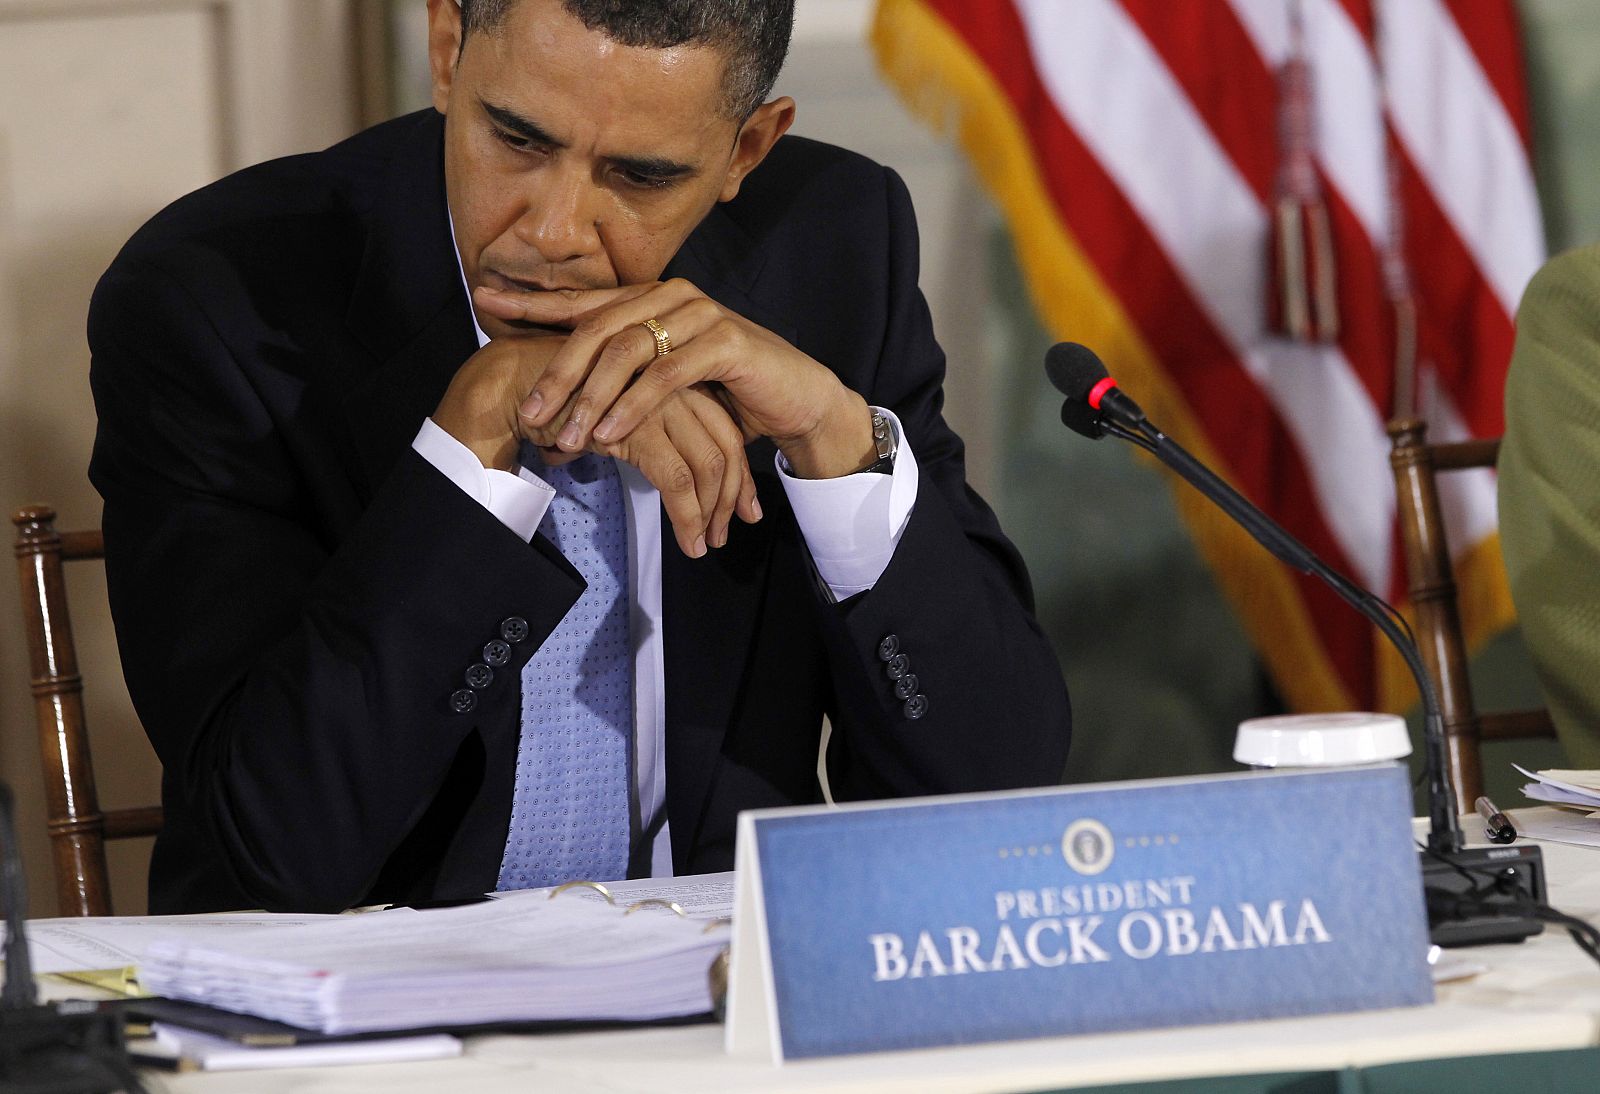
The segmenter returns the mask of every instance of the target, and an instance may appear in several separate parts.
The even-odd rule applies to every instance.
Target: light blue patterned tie
[[[629,861],[633,667],[629,630],[628,562],[623,488],[613,459],[588,454],[560,467],[542,467],[535,458],[528,464],[557,491],[539,528],[586,579],[588,588],[524,668],[522,678],[522,723],[511,821],[498,881],[500,890],[545,886],[575,879],[613,880],[625,877]]]

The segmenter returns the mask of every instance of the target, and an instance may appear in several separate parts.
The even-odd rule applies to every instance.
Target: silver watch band
[[[893,474],[897,443],[893,427],[884,415],[876,410],[872,410],[871,423],[877,459],[860,473]]]

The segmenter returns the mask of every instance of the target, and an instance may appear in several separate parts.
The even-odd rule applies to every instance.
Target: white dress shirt
[[[889,411],[878,408],[894,429],[898,445],[892,474],[859,474],[813,481],[793,476],[780,453],[776,459],[780,479],[821,578],[839,600],[871,589],[888,565],[916,500],[918,467],[896,417]],[[636,773],[641,821],[647,832],[665,807],[665,693],[661,583],[662,532],[660,494],[635,467],[620,460],[616,462],[626,491],[631,595],[630,631],[634,660],[634,710]],[[524,540],[531,540],[556,492],[535,471],[521,466],[515,474],[484,467],[476,456],[430,418],[424,421],[412,445],[418,453]],[[669,877],[673,872],[669,827],[663,820],[652,848],[652,874]],[[490,340],[473,317],[480,348]]]

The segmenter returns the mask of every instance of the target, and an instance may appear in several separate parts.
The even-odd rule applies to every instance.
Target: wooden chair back
[[[54,510],[44,505],[16,510],[12,519],[18,530],[15,545],[47,803],[47,819],[54,860],[60,914],[66,916],[110,915],[112,910],[104,840],[155,835],[163,820],[159,806],[103,811],[99,806],[83,705],[82,682],[75,649],[63,569],[64,562],[104,559],[101,531],[56,531]]]
[[[1471,692],[1466,643],[1458,612],[1457,591],[1436,479],[1438,473],[1495,466],[1500,444],[1499,438],[1436,444],[1426,443],[1426,423],[1415,418],[1390,422],[1391,456],[1410,598],[1423,660],[1439,696],[1447,747],[1447,759],[1458,812],[1470,813],[1484,788],[1479,744],[1485,740],[1555,737],[1553,724],[1546,710],[1477,713]]]

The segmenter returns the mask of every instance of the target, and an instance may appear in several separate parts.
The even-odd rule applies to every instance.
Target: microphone
[[[1060,343],[1047,350],[1045,363],[1047,375],[1052,383],[1069,401],[1076,400],[1118,425],[1131,431],[1140,431],[1148,422],[1140,406],[1120,389],[1096,354],[1087,347],[1076,343]]]
[[[1421,869],[1430,910],[1430,931],[1435,944],[1468,945],[1520,940],[1543,929],[1542,922],[1525,910],[1528,899],[1541,908],[1546,900],[1542,858],[1537,847],[1518,848],[1514,863],[1507,848],[1466,850],[1447,778],[1446,741],[1437,693],[1403,619],[1389,603],[1338,573],[1283,528],[1150,422],[1134,401],[1119,390],[1095,352],[1081,345],[1061,342],[1046,353],[1046,371],[1051,383],[1067,397],[1060,416],[1069,428],[1093,439],[1110,433],[1148,449],[1234,519],[1275,556],[1301,572],[1318,577],[1349,605],[1372,622],[1400,652],[1418,686],[1424,712],[1424,765],[1428,786],[1430,826]],[[1463,891],[1463,880],[1472,891],[1490,893],[1486,901],[1469,909],[1457,902],[1446,912],[1435,898]]]
[[[1052,384],[1067,397],[1061,412],[1064,425],[1094,440],[1105,433],[1127,440],[1149,450],[1208,497],[1280,560],[1306,574],[1315,573],[1320,561],[1294,537],[1150,423],[1135,401],[1122,392],[1094,351],[1078,343],[1059,343],[1046,352],[1046,373]]]
[[[1402,631],[1398,613],[1381,598],[1345,578],[1192,455],[1150,423],[1134,401],[1119,390],[1095,352],[1072,342],[1054,345],[1046,354],[1046,373],[1052,384],[1076,407],[1063,406],[1062,420],[1076,431],[1097,439],[1094,429],[1120,436],[1123,429],[1222,509],[1274,555],[1302,573],[1318,577],[1349,605],[1371,621],[1400,652],[1417,683],[1425,712],[1425,764],[1429,787],[1430,827],[1427,848],[1437,855],[1455,855],[1463,849],[1463,839],[1446,778],[1446,743],[1437,695],[1414,642]]]
[[[1140,433],[1126,425],[1123,421],[1145,422],[1142,410],[1116,386],[1097,356],[1086,347],[1073,343],[1060,343],[1046,353],[1046,372],[1053,385],[1069,397],[1062,403],[1061,420],[1066,427],[1094,441],[1109,433],[1153,452],[1153,445]],[[1121,413],[1109,420],[1104,409],[1114,406]],[[1095,395],[1093,403],[1086,397],[1091,393]]]
[[[1085,403],[1074,399],[1063,400],[1061,411],[1061,420],[1064,425],[1075,432],[1092,440],[1098,440],[1106,434],[1106,428],[1100,414]]]

